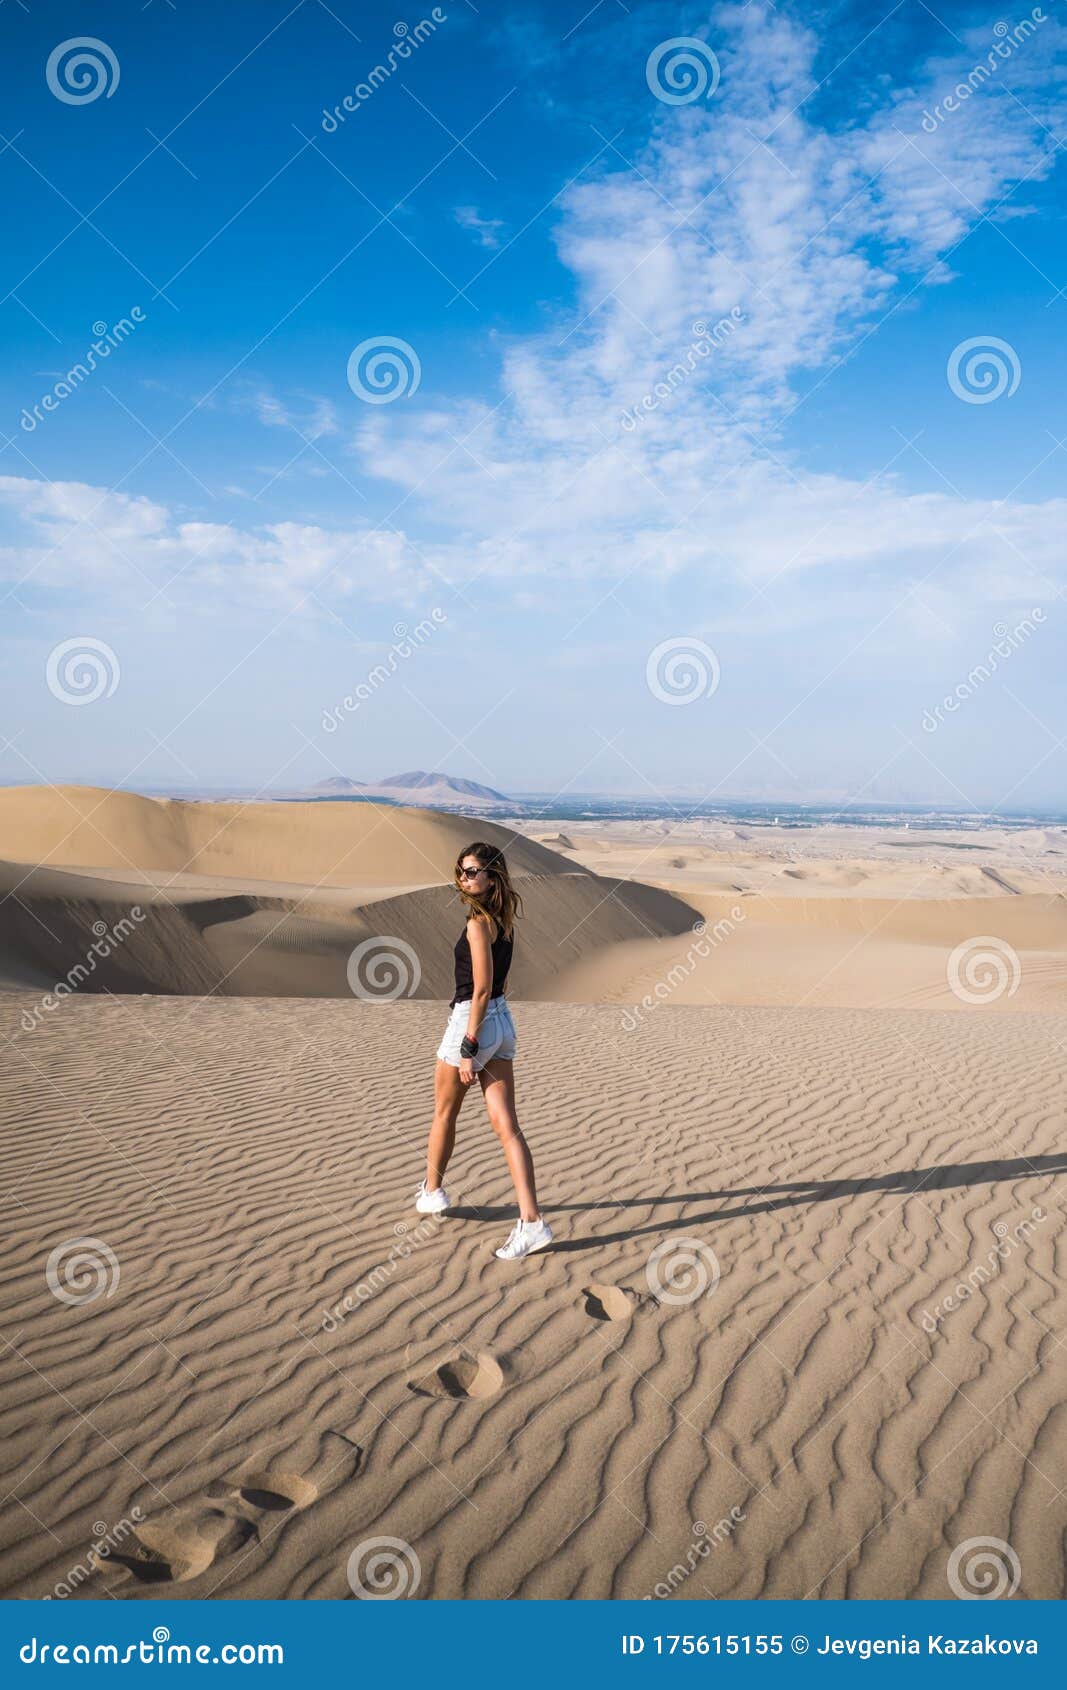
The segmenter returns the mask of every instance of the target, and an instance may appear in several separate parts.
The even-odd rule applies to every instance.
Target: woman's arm
[[[493,973],[490,928],[488,921],[472,915],[468,921],[466,931],[472,959],[473,987],[466,1036],[471,1039],[476,1039],[491,996]]]

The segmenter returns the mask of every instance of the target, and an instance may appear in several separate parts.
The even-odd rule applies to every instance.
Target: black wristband
[[[479,1047],[478,1040],[464,1035],[460,1049],[461,1057],[466,1059],[473,1058],[477,1053]]]

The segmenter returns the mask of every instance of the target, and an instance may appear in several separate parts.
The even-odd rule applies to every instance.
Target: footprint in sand
[[[122,1568],[141,1583],[188,1582],[273,1531],[272,1523],[263,1523],[265,1516],[301,1511],[319,1499],[320,1495],[359,1473],[363,1451],[341,1433],[327,1433],[320,1441],[318,1458],[312,1465],[313,1478],[282,1464],[272,1465],[254,1457],[207,1486],[202,1498],[164,1511],[141,1522],[121,1550],[93,1556],[97,1573],[116,1575]],[[346,1447],[338,1457],[336,1440]]]
[[[142,1521],[122,1549],[112,1550],[106,1558],[95,1554],[96,1570],[102,1573],[124,1568],[142,1583],[187,1582],[205,1572],[218,1560],[235,1553],[259,1535],[254,1520],[230,1514],[220,1508],[194,1504],[173,1509]]]
[[[622,1322],[630,1320],[639,1310],[655,1306],[655,1299],[612,1284],[594,1282],[583,1289],[585,1314],[599,1321]]]
[[[425,1375],[408,1381],[408,1387],[414,1394],[457,1399],[475,1400],[487,1398],[495,1394],[502,1388],[504,1381],[503,1371],[494,1357],[487,1352],[470,1353],[458,1350]]]

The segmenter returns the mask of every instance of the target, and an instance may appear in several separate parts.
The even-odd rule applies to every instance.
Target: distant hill
[[[413,771],[381,779],[378,785],[384,788],[402,788],[413,791],[428,789],[447,789],[459,796],[479,798],[488,802],[510,803],[509,797],[499,791],[469,780],[421,771]]]
[[[314,785],[309,795],[315,797],[356,797],[368,800],[380,798],[401,804],[416,804],[425,806],[474,808],[511,807],[512,801],[507,795],[481,784],[457,777],[423,771],[409,771],[372,782],[363,782],[341,776],[331,777]]]

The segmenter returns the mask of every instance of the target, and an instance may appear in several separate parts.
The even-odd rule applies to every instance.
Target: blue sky
[[[1061,202],[1067,38],[1058,1],[1001,13],[956,5],[572,5],[388,8],[331,2],[20,7],[8,0],[2,171],[8,213],[3,278],[0,575],[5,651],[0,779],[267,789],[436,766],[505,788],[1066,808],[1062,662],[1066,264]],[[401,341],[400,392],[373,390],[348,368],[355,347]],[[118,342],[85,370],[101,324]],[[994,358],[967,376],[966,342]],[[69,69],[82,36],[93,65]],[[334,732],[322,719],[355,696]]]

